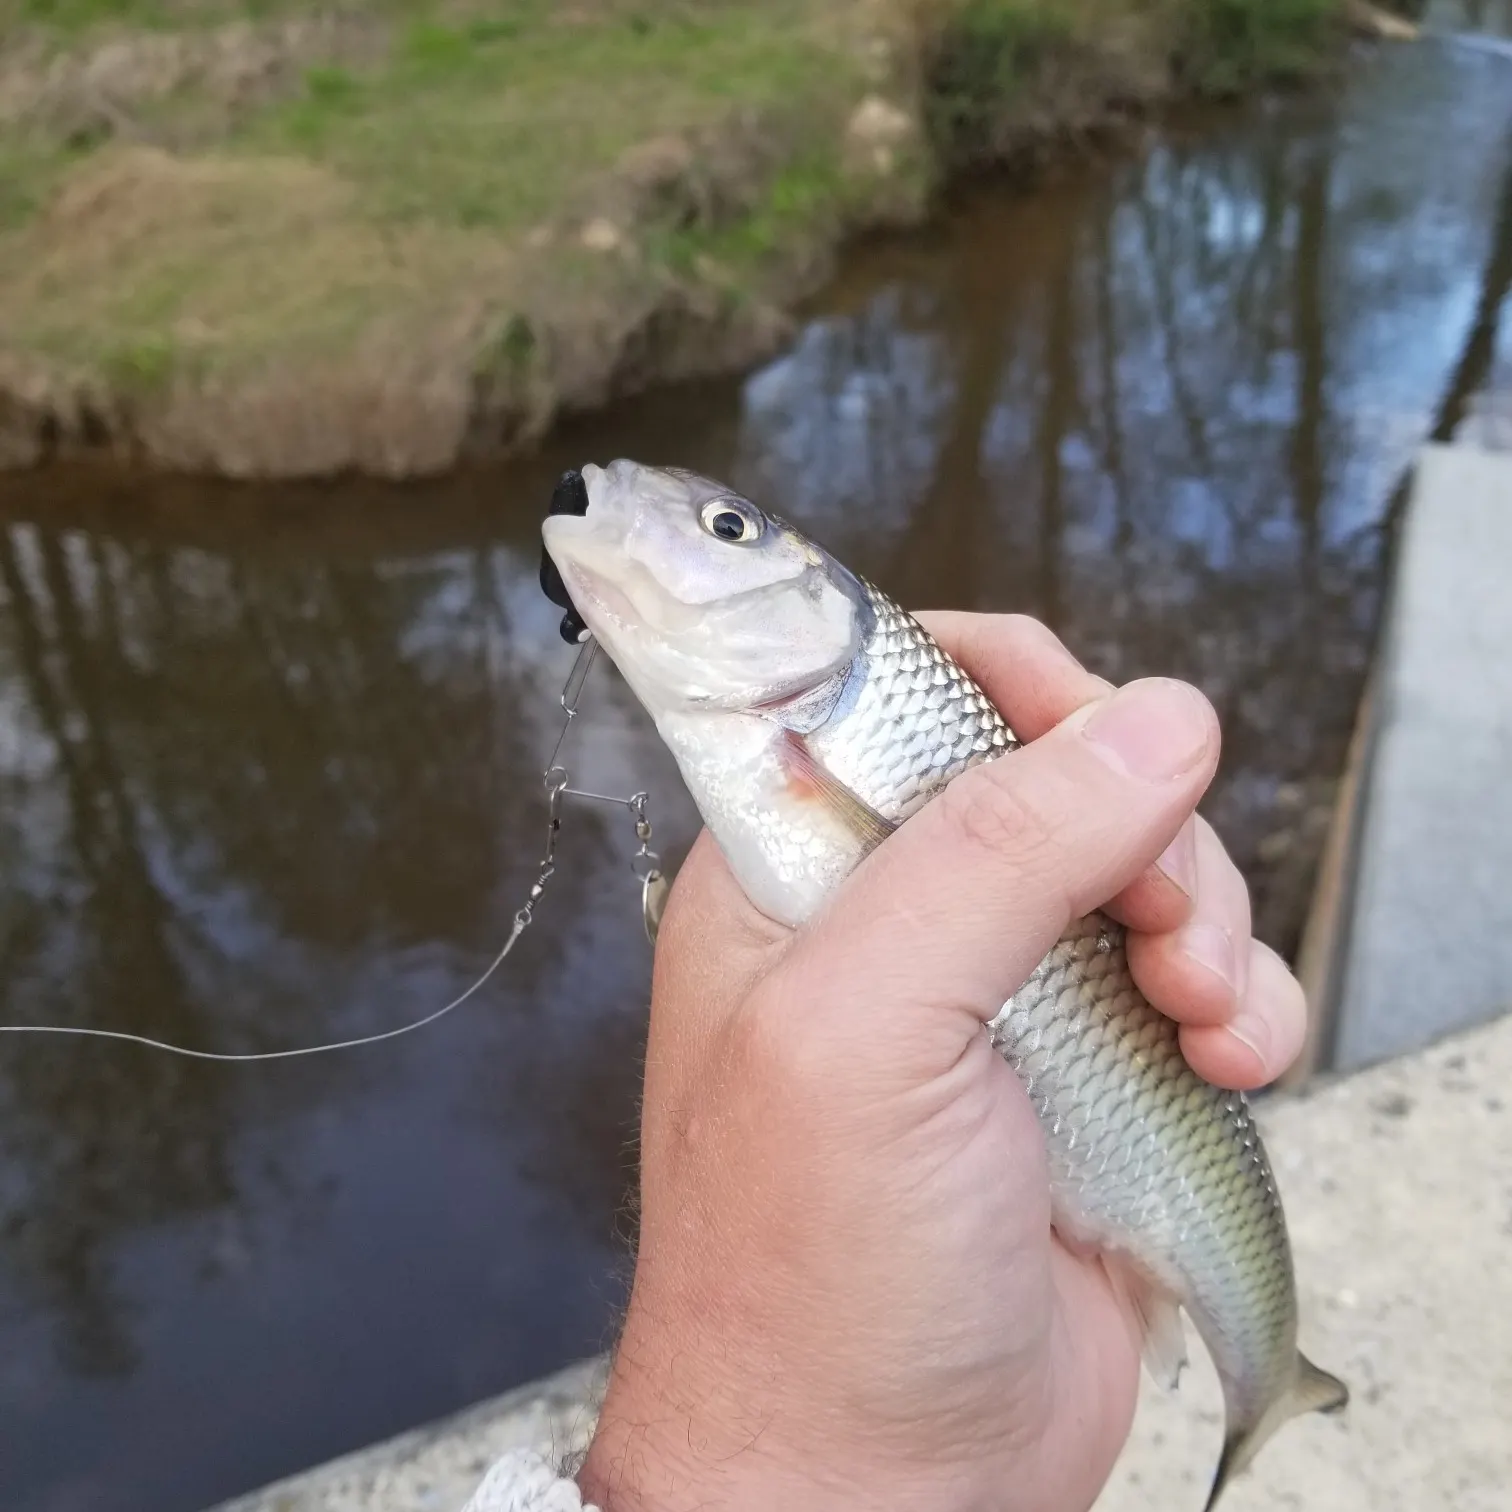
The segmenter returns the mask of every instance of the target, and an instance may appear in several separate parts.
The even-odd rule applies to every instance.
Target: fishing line
[[[423,1018],[390,1030],[345,1040],[295,1048],[262,1052],[232,1053],[213,1052],[181,1046],[128,1032],[76,1026],[30,1025],[0,1025],[0,1034],[42,1034],[97,1038],[136,1044],[182,1057],[219,1062],[252,1062],[295,1058],[364,1046],[399,1037],[427,1026],[458,1008],[483,987],[507,957],[528,923],[517,914],[513,928],[503,947],[481,976],[453,1001]]]
[[[547,792],[548,812],[546,844],[527,898],[514,916],[510,935],[486,969],[465,991],[444,1006],[414,1021],[386,1031],[309,1046],[258,1052],[216,1052],[178,1045],[131,1032],[76,1026],[42,1025],[0,1025],[0,1034],[61,1035],[94,1038],[129,1043],[196,1060],[237,1063],[290,1059],[356,1048],[394,1039],[431,1025],[463,1005],[489,982],[533,920],[534,910],[554,872],[562,799],[571,798],[622,805],[630,812],[639,846],[630,863],[642,886],[643,915],[648,937],[654,942],[668,885],[659,868],[659,857],[649,846],[652,833],[646,792],[623,797],[572,788],[569,771],[558,759],[578,710],[578,702],[597,651],[597,642],[585,637],[559,699],[565,717],[543,778]]]
[[[548,597],[568,610],[561,625],[563,638],[579,649],[558,701],[565,717],[542,776],[548,799],[546,844],[526,900],[514,914],[512,928],[502,947],[481,975],[455,999],[422,1018],[385,1031],[308,1046],[260,1052],[216,1052],[179,1045],[130,1032],[79,1026],[41,1025],[0,1025],[0,1034],[86,1037],[134,1044],[173,1055],[203,1061],[242,1063],[290,1059],[362,1047],[398,1038],[431,1025],[463,1005],[489,982],[534,919],[534,911],[554,873],[562,802],[569,798],[624,806],[629,811],[638,845],[630,865],[641,885],[643,919],[648,939],[654,944],[669,887],[656,852],[650,849],[652,827],[648,812],[648,794],[643,791],[624,797],[573,788],[569,771],[560,761],[562,749],[578,712],[578,704],[599,648],[574,611],[553,565],[543,551],[542,586]],[[551,513],[584,513],[588,498],[579,473],[565,474],[554,495]]]

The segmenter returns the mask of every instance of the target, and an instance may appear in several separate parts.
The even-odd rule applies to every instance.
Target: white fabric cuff
[[[532,1451],[521,1450],[508,1453],[495,1463],[464,1508],[462,1512],[599,1512],[593,1505],[583,1503],[579,1489],[573,1481],[560,1476],[542,1456]]]

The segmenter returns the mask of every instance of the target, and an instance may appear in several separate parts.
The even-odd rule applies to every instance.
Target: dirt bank
[[[1229,91],[1315,66],[1341,32],[1346,6],[1326,0],[760,0],[407,5],[371,0],[320,9],[262,3],[248,22],[237,5],[159,0],[0,0],[0,193],[0,466],[23,466],[84,449],[108,449],[161,468],[244,477],[316,476],[346,471],[409,477],[527,445],[557,419],[656,383],[738,369],[776,350],[790,331],[789,310],[822,282],[844,237],[922,219],[944,180],[969,167],[1020,160],[1183,93]]]

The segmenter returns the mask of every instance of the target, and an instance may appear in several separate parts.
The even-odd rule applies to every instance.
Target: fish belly
[[[1212,1087],[1191,1071],[1180,1052],[1177,1025],[1150,1007],[1132,981],[1121,926],[1097,914],[1076,921],[989,1027],[993,1042],[1017,1073],[1035,1109],[1047,1146],[1055,1225],[1074,1247],[1095,1247],[1186,1308],[1215,1359],[1234,1414],[1254,1418],[1291,1383],[1296,1347],[1295,1285],[1285,1223],[1271,1171],[1245,1096]]]

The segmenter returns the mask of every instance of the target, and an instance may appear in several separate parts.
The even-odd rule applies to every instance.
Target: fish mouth
[[[582,561],[564,560],[554,555],[575,608],[594,635],[601,641],[609,643],[640,628],[643,622],[634,600],[611,579]]]
[[[546,550],[560,572],[575,609],[598,639],[611,646],[639,633],[675,635],[699,620],[699,606],[681,604],[628,549],[631,521],[622,517],[625,511],[605,496],[604,482],[614,483],[615,463],[607,471],[590,464],[582,469],[590,501],[585,515],[554,515],[543,521],[542,534]]]
[[[547,552],[561,574],[575,609],[598,638],[605,639],[605,629],[630,630],[640,621],[632,599],[617,585],[627,566],[621,541],[606,538],[599,522],[585,516],[552,516],[543,523],[542,534]]]

